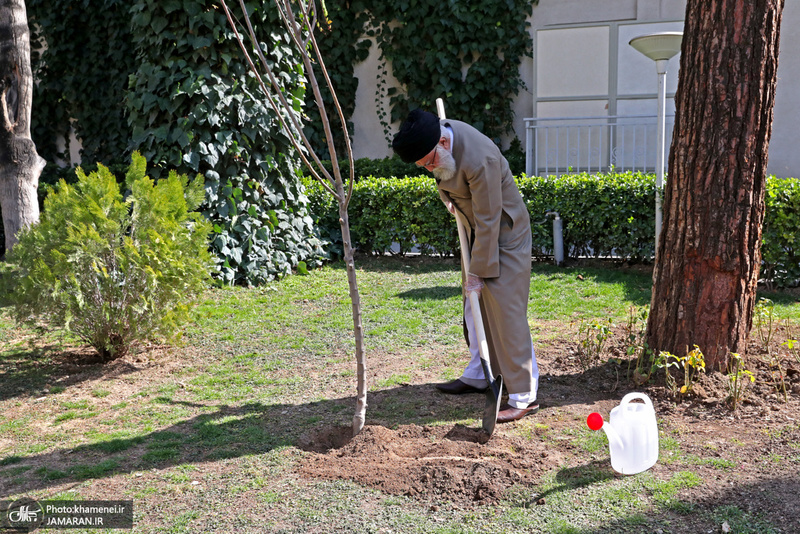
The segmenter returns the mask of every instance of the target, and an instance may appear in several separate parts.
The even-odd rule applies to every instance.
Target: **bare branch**
[[[311,26],[307,30],[315,56],[324,76],[326,84],[329,88],[342,126],[350,170],[350,179],[348,183],[347,195],[344,202],[345,210],[349,203],[352,193],[354,178],[354,165],[348,132],[345,118],[323,60]],[[319,86],[309,55],[303,54],[304,64],[307,70],[307,78],[311,84],[317,106],[320,112],[320,116],[328,145],[334,176],[341,180],[341,171],[335,149],[331,127],[326,107],[319,90]],[[290,0],[283,0],[283,7],[279,4],[282,0],[275,0],[283,16],[287,29],[297,28],[298,24],[291,9]],[[314,18],[316,21],[316,10],[314,1],[310,0],[308,4],[309,10],[314,7]],[[292,38],[297,46],[301,46],[298,35],[292,34]]]
[[[345,202],[345,207],[348,206],[352,194],[354,179],[354,164],[348,129],[344,114],[335,91],[333,89],[333,85],[326,67],[318,45],[313,33],[309,31],[313,49],[322,72],[325,79],[325,83],[330,87],[334,105],[338,113],[342,128],[344,141],[349,162],[350,172],[347,195]],[[315,83],[316,78],[313,74]]]
[[[333,183],[333,179],[322,164],[303,133],[292,112],[292,108],[284,97],[268,63],[261,50],[252,28],[246,10],[244,12],[250,34],[250,39],[256,49],[273,87],[284,109],[292,122],[293,129],[288,126],[280,109],[275,102],[272,94],[269,90],[245,46],[243,38],[225,0],[220,0],[230,25],[234,32],[241,49],[259,85],[266,96],[270,106],[276,114],[281,125],[309,171],[316,180],[322,184],[324,188],[338,199],[338,195],[317,172],[306,157],[305,152],[296,137],[300,137],[304,145],[327,180]],[[244,3],[240,0],[243,9],[245,9]]]
[[[280,101],[292,123],[293,129],[288,131],[282,121],[282,125],[292,138],[295,134],[299,137],[321,171],[329,181],[334,182],[334,180],[325,169],[304,133],[302,127],[297,120],[292,107],[285,98],[276,78],[274,76],[267,60],[263,52],[256,36],[246,9],[244,0],[238,0],[243,11],[251,42],[258,55],[261,62]],[[294,29],[287,27],[292,38],[297,44],[297,39],[294,32],[300,33],[302,29],[298,27]],[[307,54],[301,53],[305,64]],[[290,14],[291,14],[290,6],[287,6]],[[251,67],[255,70],[254,66],[251,62]],[[311,166],[307,165],[312,172]],[[305,158],[303,162],[308,162]]]

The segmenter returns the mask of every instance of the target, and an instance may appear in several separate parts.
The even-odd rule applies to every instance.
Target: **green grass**
[[[407,497],[385,495],[346,481],[308,481],[291,471],[304,454],[296,445],[305,432],[322,426],[350,425],[354,377],[351,305],[341,263],[257,288],[220,288],[208,290],[173,359],[182,363],[172,369],[156,361],[141,366],[159,370],[141,381],[139,368],[87,379],[58,367],[56,355],[74,340],[60,333],[37,337],[37,333],[14,326],[0,308],[0,334],[10,341],[0,343],[0,410],[15,414],[0,421],[0,486],[13,488],[33,484],[26,495],[48,495],[54,485],[73,484],[78,497],[111,477],[124,477],[120,498],[135,498],[143,532],[257,531],[304,532],[378,532],[473,533],[488,532],[670,532],[670,523],[690,514],[703,514],[711,526],[726,521],[738,532],[774,532],[767,520],[733,505],[701,510],[681,498],[681,492],[706,483],[691,471],[697,466],[725,474],[735,469],[728,459],[682,453],[680,435],[662,433],[660,462],[681,471],[663,479],[650,472],[630,477],[616,477],[608,466],[605,434],[587,430],[580,420],[565,430],[557,430],[554,419],[527,418],[512,431],[519,437],[567,447],[572,457],[591,458],[546,474],[537,488],[514,488],[500,504],[468,510],[441,504],[438,510]],[[370,397],[418,384],[421,370],[445,380],[459,376],[465,359],[460,318],[461,297],[459,268],[455,260],[383,259],[360,258],[357,264],[367,348],[376,376],[370,378]],[[622,325],[631,306],[645,307],[650,301],[650,275],[600,267],[558,267],[534,264],[528,314],[535,338],[545,344],[557,324],[560,337],[572,323],[575,336],[581,320],[611,320]],[[408,395],[386,395],[367,409],[368,419],[386,426],[460,424],[477,427],[483,398],[433,407],[424,399]],[[800,304],[789,295],[771,294],[778,316],[800,321]],[[381,369],[381,354],[402,354],[392,369]],[[796,458],[767,457],[769,462],[798,462]],[[239,508],[239,501],[250,503],[257,511]],[[565,417],[555,408],[549,417]]]

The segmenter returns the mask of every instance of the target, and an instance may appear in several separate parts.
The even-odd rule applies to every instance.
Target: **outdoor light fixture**
[[[656,68],[658,76],[658,114],[656,168],[656,193],[655,198],[656,212],[655,231],[657,252],[662,221],[661,200],[661,190],[663,186],[665,150],[665,116],[666,94],[666,78],[667,66],[670,59],[680,52],[683,32],[661,32],[636,37],[630,40],[629,44],[639,52],[656,62]]]

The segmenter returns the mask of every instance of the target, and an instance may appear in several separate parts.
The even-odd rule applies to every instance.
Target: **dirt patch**
[[[297,445],[306,452],[296,468],[304,478],[349,480],[388,494],[409,496],[434,506],[447,501],[460,508],[493,503],[509,495],[510,488],[535,487],[543,474],[557,470],[600,469],[602,476],[613,477],[608,450],[588,454],[569,437],[585,429],[586,415],[597,410],[607,421],[610,410],[630,391],[644,391],[654,401],[662,442],[662,455],[652,472],[663,481],[685,470],[695,472],[703,479],[701,487],[681,491],[680,499],[710,508],[734,502],[749,512],[771,518],[772,524],[789,532],[800,531],[800,506],[794,494],[800,486],[796,468],[800,463],[800,379],[799,364],[790,353],[783,354],[781,365],[787,394],[777,391],[779,375],[767,352],[752,341],[746,365],[756,377],[736,411],[730,409],[727,377],[719,373],[701,374],[693,394],[675,397],[658,377],[646,386],[636,387],[630,379],[627,359],[613,359],[583,372],[574,356],[575,345],[565,335],[538,348],[541,412],[518,422],[498,426],[490,440],[478,429],[460,425],[420,426],[412,424],[391,428],[369,424],[353,439],[351,427],[320,428],[304,436]],[[431,383],[409,387],[407,395],[422,397],[420,404],[439,407],[446,403],[473,403],[478,418],[483,398],[480,394],[457,397],[440,394]],[[389,394],[381,390],[370,395],[370,409],[379,408]],[[620,345],[609,349],[612,354],[624,354],[626,348]],[[683,517],[688,529],[692,528],[691,520]],[[403,395],[401,388],[391,395]]]
[[[350,427],[325,429],[309,434],[301,440],[300,447],[311,453],[300,468],[300,473],[313,478],[334,479],[347,479],[389,494],[409,496],[428,501],[447,501],[463,505],[492,503],[500,499],[508,488],[518,484],[531,484],[540,476],[544,458],[548,458],[548,463],[558,462],[542,443],[504,436],[494,436],[490,439],[482,430],[458,425],[453,427],[405,425],[393,430],[379,426],[366,426],[354,439]]]

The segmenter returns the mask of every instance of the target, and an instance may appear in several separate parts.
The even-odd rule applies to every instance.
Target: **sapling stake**
[[[284,25],[303,61],[303,71],[307,84],[311,87],[323,127],[332,165],[332,175],[321,163],[320,159],[304,134],[297,110],[287,98],[270,66],[251,23],[244,0],[239,0],[244,25],[234,17],[225,0],[219,1],[233,30],[247,62],[270,106],[276,114],[283,130],[287,135],[311,174],[338,202],[340,227],[342,231],[344,257],[352,305],[357,371],[357,389],[356,410],[353,420],[353,435],[358,434],[364,426],[367,401],[365,354],[360,302],[347,209],[352,193],[354,178],[353,157],[345,117],[324,63],[314,32],[318,18],[316,0],[274,0]],[[341,125],[345,147],[350,169],[349,176],[343,179],[332,132],[331,124],[313,67],[313,62],[318,67],[333,98],[333,104]],[[249,47],[243,36],[248,35]],[[250,55],[255,54],[257,61]]]

